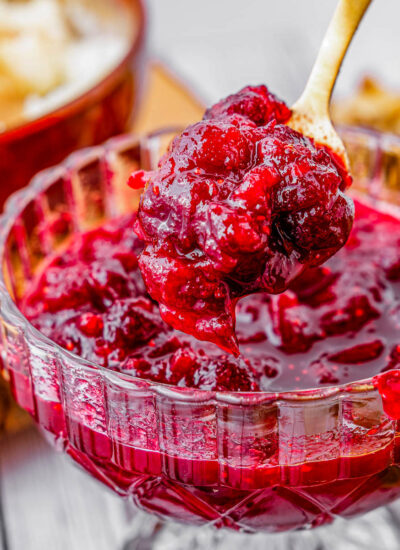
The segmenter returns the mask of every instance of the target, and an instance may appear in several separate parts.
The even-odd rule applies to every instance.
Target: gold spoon
[[[325,35],[316,60],[305,88],[301,96],[292,107],[292,116],[287,124],[292,128],[315,140],[319,144],[326,145],[340,157],[348,169],[348,160],[344,144],[332,125],[329,112],[329,106],[332,93],[343,59],[360,22],[363,16],[372,0],[339,0],[338,4]]]

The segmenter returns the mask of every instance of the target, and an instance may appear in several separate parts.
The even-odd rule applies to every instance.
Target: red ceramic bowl
[[[132,32],[132,41],[129,49],[122,61],[104,78],[93,88],[62,107],[34,120],[0,134],[0,210],[2,209],[5,199],[15,190],[24,186],[36,172],[61,161],[67,155],[76,149],[100,143],[112,136],[126,130],[130,123],[139,99],[145,64],[145,56],[146,14],[143,0],[116,0],[128,8],[132,18],[132,25],[136,25],[136,32]]]

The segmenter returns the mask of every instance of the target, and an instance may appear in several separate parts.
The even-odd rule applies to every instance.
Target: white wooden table
[[[122,500],[81,471],[64,456],[54,451],[47,443],[34,426],[21,432],[0,440],[0,494],[1,498],[0,521],[0,550],[121,550],[128,533],[133,513]]]

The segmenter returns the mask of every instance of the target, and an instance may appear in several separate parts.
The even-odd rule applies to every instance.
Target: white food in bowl
[[[129,26],[112,1],[100,1],[87,2],[75,0],[38,0],[18,1],[0,0],[0,131],[21,121],[37,118],[67,103],[91,88],[116,66],[127,51],[130,41]]]

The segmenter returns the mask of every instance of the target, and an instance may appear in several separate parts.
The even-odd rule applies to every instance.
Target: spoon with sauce
[[[326,145],[341,158],[347,169],[349,164],[344,144],[332,125],[329,112],[330,99],[344,57],[361,20],[372,0],[339,0],[338,4],[325,35],[316,60],[305,88],[301,96],[292,107],[292,115],[287,124],[293,129],[300,132],[309,137],[313,138],[316,143]]]
[[[353,202],[344,192],[350,183],[344,146],[332,127],[329,116],[330,97],[343,58],[356,29],[371,0],[340,0],[304,94],[295,105],[293,113],[264,86],[249,86],[217,103],[207,111],[202,121],[190,126],[176,137],[154,171],[133,173],[129,182],[133,188],[144,187],[134,228],[145,245],[139,259],[139,267],[149,294],[159,303],[161,316],[167,324],[200,340],[211,342],[237,357],[240,353],[239,343],[235,330],[235,305],[244,296],[259,292],[278,294],[287,289],[292,281],[308,268],[320,265],[339,250],[347,241],[354,218]],[[328,146],[324,152],[319,144]]]

